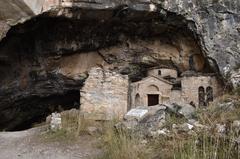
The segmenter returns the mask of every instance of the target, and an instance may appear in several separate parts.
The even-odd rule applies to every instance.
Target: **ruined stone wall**
[[[122,118],[127,111],[128,105],[128,92],[129,86],[128,81],[128,77],[112,72],[108,70],[104,70],[99,67],[93,67],[89,72],[89,76],[85,82],[84,86],[81,90],[80,96],[81,102],[81,111],[84,115],[84,117],[88,119],[99,120],[108,120],[116,118]]]
[[[222,88],[215,76],[193,76],[191,77],[183,77],[182,80],[182,97],[185,102],[189,103],[192,101],[196,104],[194,105],[199,105],[199,97],[198,92],[200,86],[204,87],[205,91],[205,93],[208,86],[209,86],[213,88],[213,97],[214,99],[220,95],[222,90]]]

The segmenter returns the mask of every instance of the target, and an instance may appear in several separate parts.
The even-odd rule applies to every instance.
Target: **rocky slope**
[[[22,123],[30,123],[52,111],[58,109],[59,105],[65,109],[79,105],[79,90],[87,76],[88,69],[94,66],[107,67],[123,74],[129,75],[132,81],[142,78],[147,68],[161,64],[173,66],[178,69],[179,74],[190,69],[202,72],[214,72],[226,78],[234,71],[234,83],[239,83],[238,73],[240,50],[239,40],[240,28],[239,24],[240,20],[240,2],[228,0],[199,1],[175,0],[136,0],[132,1],[128,0],[80,0],[72,2],[67,0],[59,1],[46,0],[37,2],[20,1],[9,1],[0,6],[6,10],[1,9],[0,14],[0,63],[0,128],[9,130],[21,127]],[[7,14],[8,9],[15,8],[14,14]],[[190,65],[189,56],[193,59]],[[21,24],[16,24],[25,21]]]

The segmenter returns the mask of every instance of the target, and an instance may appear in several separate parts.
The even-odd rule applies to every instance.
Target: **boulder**
[[[238,133],[240,132],[240,120],[236,120],[234,121],[233,122],[232,127],[235,132]]]
[[[50,124],[50,128],[52,131],[56,131],[62,129],[62,125],[61,114],[59,113],[52,113],[51,118]]]
[[[172,113],[174,113],[179,116],[183,116],[188,119],[192,119],[194,116],[194,114],[196,110],[192,105],[188,104],[181,104],[174,103],[166,105],[167,109]]]
[[[172,128],[174,128],[172,129],[178,132],[188,132],[192,130],[193,130],[194,126],[188,123],[184,123],[180,125],[173,124]]]
[[[225,134],[226,132],[226,124],[216,124],[216,129],[217,133],[221,134]]]
[[[123,121],[115,125],[116,128],[119,129],[126,129],[136,131],[142,134],[146,134],[145,135],[149,134],[149,132],[154,131],[156,131],[160,129],[164,126],[165,123],[166,107],[162,105],[155,105],[157,106],[147,107],[138,107],[131,110],[126,114]]]
[[[149,112],[147,108],[145,107],[138,107],[133,109],[132,109],[128,112],[127,113],[124,117],[124,119],[129,121],[130,120],[136,119],[138,121],[142,120],[147,114]]]
[[[99,129],[96,127],[90,126],[92,127],[87,127],[87,129],[86,129],[89,135],[94,136],[98,134],[99,134]]]

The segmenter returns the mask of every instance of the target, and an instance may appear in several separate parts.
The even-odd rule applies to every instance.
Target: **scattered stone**
[[[52,131],[56,131],[62,129],[61,114],[59,113],[52,113],[51,118],[50,124],[50,128]]]
[[[189,119],[188,122],[189,124],[194,125],[197,123],[200,123],[194,119]]]
[[[174,129],[172,130],[176,130],[178,132],[188,132],[194,128],[194,126],[188,123],[186,123],[179,125],[173,124],[172,128]]]
[[[239,133],[240,131],[240,121],[239,120],[235,120],[235,122],[234,120],[232,126],[234,131],[237,133]]]
[[[210,127],[203,125],[198,122],[196,122],[192,125],[197,129],[195,130],[210,130]]]
[[[216,129],[217,133],[221,134],[225,134],[226,132],[226,124],[216,124]]]
[[[149,137],[156,138],[160,136],[169,136],[170,132],[168,129],[165,128],[160,130],[154,131],[150,131],[148,135]]]
[[[171,132],[167,129],[165,128],[161,130],[159,130],[157,131],[159,135],[166,135],[170,133]]]
[[[87,131],[89,135],[94,136],[98,134],[99,134],[99,129],[96,127],[87,127]]]
[[[149,142],[147,140],[143,140],[142,139],[141,144],[145,145]]]
[[[220,109],[222,109],[226,111],[231,111],[235,110],[235,104],[233,100],[231,99],[226,99],[226,102],[222,103],[221,103],[218,105]]]
[[[240,146],[240,137],[236,138],[234,142],[239,146]]]

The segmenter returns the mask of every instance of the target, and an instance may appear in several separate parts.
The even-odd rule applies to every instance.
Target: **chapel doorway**
[[[159,103],[159,95],[157,94],[148,94],[148,106],[152,106],[160,104]]]

